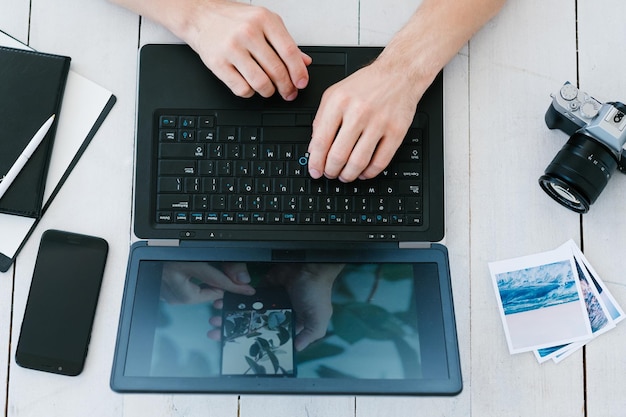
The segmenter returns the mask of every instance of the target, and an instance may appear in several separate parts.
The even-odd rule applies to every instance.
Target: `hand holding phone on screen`
[[[48,229],[42,236],[20,333],[16,354],[16,362],[22,367],[73,376],[81,373],[85,361],[108,251],[108,243],[100,238]]]

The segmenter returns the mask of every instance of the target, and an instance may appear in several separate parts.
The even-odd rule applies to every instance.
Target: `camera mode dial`
[[[578,95],[578,88],[572,84],[566,83],[561,87],[560,94],[562,98],[568,101],[574,100]]]
[[[598,114],[600,108],[600,104],[596,101],[592,99],[585,101],[580,108],[580,111],[582,116],[590,119],[594,117]]]

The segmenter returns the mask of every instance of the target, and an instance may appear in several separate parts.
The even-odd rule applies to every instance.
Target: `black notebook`
[[[69,57],[10,48],[0,47],[0,110],[2,133],[0,137],[0,177],[5,176],[38,130],[51,115],[56,114],[58,119],[70,64]],[[53,145],[53,140],[57,122],[52,125],[44,139],[7,191],[0,199],[0,212],[20,215],[35,218],[40,217],[46,176]]]

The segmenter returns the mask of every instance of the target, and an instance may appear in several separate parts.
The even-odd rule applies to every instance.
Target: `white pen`
[[[54,120],[55,116],[54,113],[41,127],[36,133],[6,174],[0,181],[0,199],[3,196],[38,147],[46,135]]]

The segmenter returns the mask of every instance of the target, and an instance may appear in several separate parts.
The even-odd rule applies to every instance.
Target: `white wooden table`
[[[538,364],[531,354],[509,355],[488,272],[487,262],[552,249],[571,238],[583,245],[585,253],[622,306],[626,306],[626,221],[626,176],[616,174],[591,210],[583,217],[565,210],[548,198],[537,184],[537,179],[566,139],[564,134],[547,130],[543,118],[553,92],[568,79],[602,100],[626,101],[626,47],[626,3],[622,0],[512,0],[445,68],[446,210],[447,229],[445,243],[450,251],[456,312],[465,390],[454,398],[194,395],[119,395],[108,387],[129,245],[133,238],[131,226],[134,121],[137,52],[139,44],[176,40],[161,28],[103,0],[0,0],[0,28],[39,50],[72,56],[72,69],[112,91],[119,100],[13,267],[0,278],[0,411],[9,416],[290,416],[521,416],[606,417],[626,415],[626,325],[620,325],[560,364]],[[86,367],[82,375],[72,378],[21,369],[14,363],[14,353],[41,232],[52,227],[105,237],[111,248]],[[415,7],[416,1],[320,0],[311,2],[267,0],[255,1],[280,13],[297,41],[302,44],[347,44],[384,45]]]

